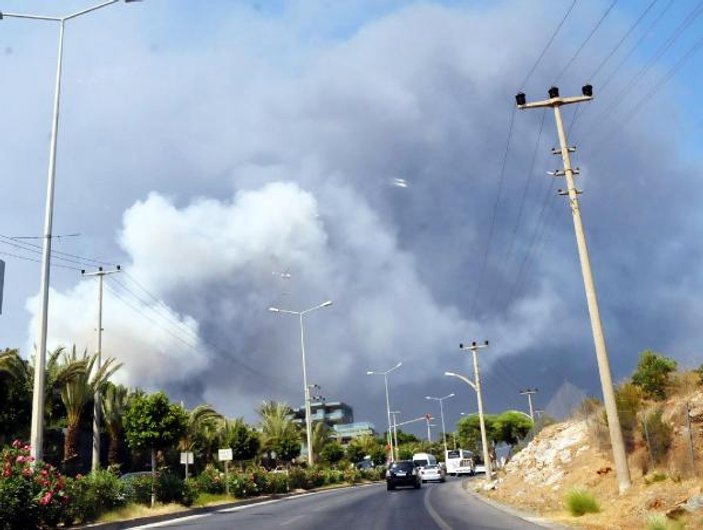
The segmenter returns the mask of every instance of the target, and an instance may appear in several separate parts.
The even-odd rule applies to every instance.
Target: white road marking
[[[164,521],[153,523],[151,523],[139,526],[131,527],[127,530],[132,530],[154,528],[162,527],[171,524],[175,521],[181,522],[184,521],[193,520],[201,518],[207,517],[211,514],[196,514],[198,515],[193,515],[175,518]]]
[[[430,492],[435,488],[427,488],[424,497],[424,505],[429,514],[434,521],[440,528],[442,530],[452,530],[452,527],[448,525],[434,509],[431,505],[429,500]]]

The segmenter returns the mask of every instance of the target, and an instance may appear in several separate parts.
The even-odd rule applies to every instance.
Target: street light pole
[[[381,375],[384,377],[385,393],[388,425],[387,436],[388,447],[391,449],[391,461],[395,461],[397,456],[394,451],[393,442],[391,431],[392,428],[391,423],[391,416],[389,395],[387,375],[402,365],[402,362],[398,362],[395,366],[385,372],[377,371],[367,371],[367,375]]]
[[[560,109],[561,106],[589,101],[593,99],[593,87],[588,83],[582,87],[582,96],[570,97],[560,97],[558,88],[553,86],[548,91],[549,99],[541,101],[527,103],[525,94],[521,92],[515,96],[518,109],[551,107],[554,113],[560,148],[554,149],[552,153],[561,155],[564,170],[554,172],[554,176],[565,176],[567,187],[566,191],[558,190],[561,195],[568,195],[570,204],[591,325],[609,429],[614,461],[621,495],[631,487],[631,480],[615,396],[610,366],[591,267],[578,198],[580,191],[575,188],[574,177],[579,171],[571,166],[570,153],[576,149],[568,146]]]
[[[304,394],[306,433],[306,438],[308,457],[308,466],[314,466],[314,458],[312,444],[312,426],[311,415],[310,390],[307,381],[306,358],[305,352],[304,329],[303,319],[304,315],[315,310],[331,306],[333,301],[329,300],[326,302],[302,311],[295,311],[282,309],[274,307],[269,307],[269,311],[279,313],[291,314],[299,316],[300,336],[302,359]]]
[[[118,2],[120,0],[110,0],[62,17],[57,17],[29,14],[0,12],[0,20],[7,18],[16,18],[55,22],[59,23],[59,34],[57,60],[49,153],[49,161],[46,194],[40,288],[41,297],[37,347],[33,388],[30,446],[30,454],[37,460],[43,459],[43,437],[44,419],[43,415],[45,396],[45,375],[47,340],[49,291],[52,237],[53,211],[59,117],[65,24],[67,21],[108,6]],[[125,0],[126,3],[138,0]]]
[[[438,401],[440,405],[441,420],[442,430],[442,435],[444,444],[445,458],[448,450],[446,438],[446,434],[444,417],[443,410],[443,400],[451,398],[455,396],[454,392],[450,394],[442,397],[436,397],[426,396],[426,399]]]

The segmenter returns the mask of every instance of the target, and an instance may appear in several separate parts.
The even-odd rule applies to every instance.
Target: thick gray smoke
[[[365,375],[367,370],[386,370],[402,359],[405,366],[392,375],[394,406],[408,419],[432,410],[423,396],[458,393],[448,409],[450,425],[475,399],[457,382],[442,376],[445,369],[468,373],[469,365],[458,342],[491,339],[491,348],[481,353],[489,410],[525,406],[517,391],[521,387],[540,386],[544,402],[566,379],[595,395],[599,394],[593,349],[567,203],[549,191],[551,177],[542,174],[559,162],[545,158],[556,137],[551,114],[546,115],[533,176],[528,173],[542,119],[541,111],[523,111],[514,118],[513,135],[502,184],[499,180],[514,94],[520,87],[533,99],[545,97],[548,85],[573,52],[586,27],[564,34],[564,52],[550,51],[525,88],[518,86],[558,20],[552,3],[501,3],[500,7],[445,7],[433,3],[388,10],[350,35],[318,36],[303,46],[299,42],[306,24],[321,23],[306,6],[275,16],[239,8],[220,20],[211,20],[192,48],[181,48],[156,31],[150,33],[149,18],[127,31],[127,55],[97,68],[91,52],[72,65],[75,73],[68,78],[62,226],[85,226],[89,237],[110,236],[104,250],[115,256],[117,243],[128,275],[156,297],[138,302],[117,285],[106,296],[105,352],[126,363],[119,377],[130,384],[166,388],[189,405],[208,400],[225,413],[253,418],[253,409],[263,398],[282,399],[298,406],[303,390],[297,317],[266,311],[270,305],[301,311],[331,298],[333,305],[305,316],[309,382],[320,384],[329,399],[341,399],[355,406],[357,418],[386,424],[382,381]],[[596,137],[604,141],[598,151],[576,155],[582,168],[582,203],[616,379],[631,372],[638,352],[650,346],[692,363],[699,334],[701,238],[696,236],[700,197],[684,162],[674,163],[676,152],[667,132],[676,126],[676,102],[648,110],[613,136],[614,118],[589,125],[588,118],[605,110],[596,80],[584,79],[631,22],[615,16],[561,82],[563,94],[577,93],[582,82],[594,81],[597,101],[583,107],[572,139],[592,147]],[[65,280],[51,295],[51,343],[94,348],[96,285]],[[548,212],[543,236],[533,239],[535,226],[546,200]],[[90,202],[68,196],[91,182]],[[145,317],[157,309],[175,328]],[[480,275],[493,219],[495,220],[485,273]],[[581,12],[582,21],[599,13],[596,3]],[[77,37],[99,38],[81,26]]]

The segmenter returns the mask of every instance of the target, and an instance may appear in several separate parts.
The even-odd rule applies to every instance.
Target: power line
[[[625,116],[621,118],[608,134],[602,136],[600,141],[593,148],[594,151],[606,143],[609,137],[613,135],[616,131],[620,129],[636,115],[639,111],[660,89],[668,83],[671,79],[685,64],[693,55],[703,47],[703,37],[701,37],[675,64],[664,76],[662,76],[628,112]]]
[[[114,264],[92,258],[88,258],[73,254],[55,250],[52,250],[51,254],[54,259],[60,259],[67,262],[79,264],[93,264],[114,266]],[[4,244],[33,253],[40,254],[43,252],[43,246],[23,241],[19,242],[16,238],[0,234],[0,243]]]
[[[601,25],[602,23],[614,7],[618,0],[613,0],[601,17],[597,22],[588,35],[570,59],[557,76],[554,82],[555,86],[564,74],[574,62]]]
[[[519,86],[523,89],[527,83],[537,67],[542,60],[545,54],[553,42],[568,17],[576,4],[578,0],[573,0],[563,17],[556,27],[550,38],[535,62],[530,69],[522,83]]]
[[[490,224],[487,243],[483,254],[477,282],[472,297],[470,315],[474,315],[476,307],[479,292],[483,281],[488,257],[492,244],[493,236],[499,203],[502,192],[505,173],[506,164],[509,153],[516,110],[513,106],[510,116],[506,145],[503,153],[499,175],[498,189],[493,207]]]
[[[657,49],[655,53],[647,62],[630,80],[614,99],[612,103],[602,112],[596,121],[597,124],[606,117],[611,115],[618,106],[623,97],[646,75],[653,66],[673,44],[690,26],[703,11],[703,1],[700,1],[671,34],[663,44]]]
[[[41,263],[41,260],[8,252],[0,251],[0,255],[3,255],[19,259],[36,263]],[[60,264],[52,263],[51,266],[56,267],[78,271],[82,270],[80,268]]]
[[[668,11],[673,4],[673,0],[669,0],[669,1],[662,10],[646,29],[641,36],[625,55],[607,78],[603,82],[599,84],[599,90],[601,93],[604,91],[616,74],[620,72],[623,65],[640,45],[648,36],[654,28]]]
[[[587,79],[593,80],[605,65],[617,51],[624,42],[639,24],[658,1],[659,0],[653,0],[645,9],[636,20],[629,28],[614,47],[611,50],[591,74]]]
[[[120,293],[113,287],[109,283],[117,283],[130,295],[136,299],[139,303],[144,304],[143,300],[132,291],[113,278],[110,282],[105,285],[109,291],[120,301],[135,312],[147,319],[155,326],[168,334],[194,352],[199,352],[199,348],[188,339],[195,339],[212,351],[224,356],[248,372],[259,377],[264,380],[274,382],[292,392],[297,390],[292,388],[285,379],[270,375],[250,366],[246,363],[229,355],[186,328],[182,322],[174,320],[171,315],[169,319],[171,328],[182,331],[187,330],[188,337],[184,338],[184,336],[167,328],[150,315],[138,307],[131,303]],[[162,320],[165,319],[164,315],[159,313],[151,306],[147,305],[146,307],[152,309],[156,315],[160,315]]]

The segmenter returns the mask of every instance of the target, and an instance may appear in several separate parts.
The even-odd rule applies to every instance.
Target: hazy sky
[[[556,143],[553,115],[540,110],[514,111],[514,93],[523,89],[530,100],[546,98],[547,87],[557,83],[563,95],[577,95],[586,81],[594,85],[595,101],[563,109],[579,167],[582,208],[615,380],[629,376],[642,349],[651,348],[676,358],[684,366],[699,366],[703,286],[699,139],[703,131],[699,100],[703,11],[694,1],[578,1],[533,72],[532,68],[573,1],[225,1],[147,0],[140,3],[119,3],[67,23],[55,201],[49,344],[96,349],[97,280],[81,278],[80,270],[120,264],[125,272],[106,278],[103,350],[125,363],[119,380],[149,389],[164,388],[190,406],[207,400],[225,414],[255,420],[254,408],[263,398],[302,404],[302,371],[297,317],[266,311],[271,306],[301,311],[331,298],[333,306],[305,315],[308,378],[327,398],[352,404],[357,420],[371,420],[383,431],[385,410],[382,379],[364,374],[404,363],[390,378],[393,406],[404,420],[440,411],[423,397],[457,393],[445,406],[448,427],[477,405],[467,385],[442,375],[446,370],[469,374],[469,357],[457,349],[460,342],[491,340],[491,347],[480,353],[488,411],[527,407],[519,389],[537,386],[536,406],[543,407],[566,380],[592,395],[601,396],[570,211],[555,189],[565,185],[544,173],[561,165],[549,151]],[[58,25],[6,17],[0,23],[0,195],[0,259],[7,261],[0,347],[18,347],[29,356],[36,338],[41,246]],[[90,5],[90,1],[1,1],[0,11],[63,15]]]

